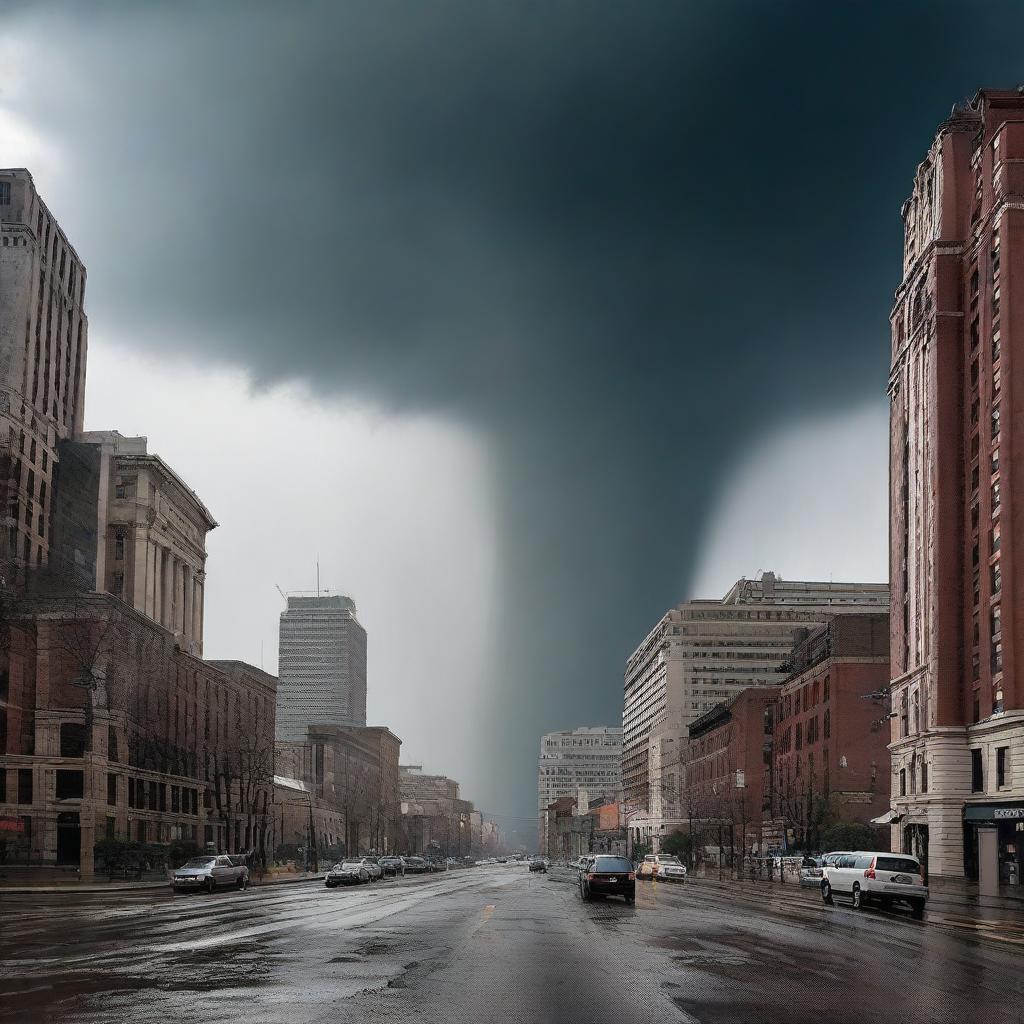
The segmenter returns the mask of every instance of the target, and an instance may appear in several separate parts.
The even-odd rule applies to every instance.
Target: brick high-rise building
[[[1017,670],[1016,655],[1024,655],[1024,566],[1017,566],[1016,538],[1024,538],[1024,184],[1024,94],[983,90],[969,103],[958,106],[940,128],[915,177],[912,194],[902,208],[905,232],[903,274],[892,311],[891,428],[890,466],[892,610],[891,667],[894,848],[923,856],[932,874],[972,877],[978,873],[980,827],[987,871],[1021,877],[1019,822],[1024,821],[1024,678]]]
[[[80,432],[83,425],[88,323],[83,304],[86,279],[85,267],[36,190],[31,174],[25,169],[0,169],[0,511],[4,516],[4,527],[0,532],[0,551],[7,562],[35,567],[47,564],[50,544],[50,504],[58,442]]]

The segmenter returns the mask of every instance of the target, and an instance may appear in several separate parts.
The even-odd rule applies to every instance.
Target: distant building
[[[400,823],[399,767],[401,740],[385,727],[357,727],[326,724],[310,724],[302,741],[278,741],[275,745],[275,769],[279,775],[304,781],[315,798],[342,821],[342,830],[336,834],[318,832],[314,840],[322,857],[334,846],[340,846],[348,854],[388,853],[396,850]]]
[[[1017,304],[1024,291],[1016,276],[1024,262],[1024,99],[1018,91],[981,90],[971,102],[958,105],[940,126],[902,210],[904,225],[903,275],[891,313],[890,554],[893,594],[891,665],[893,799],[891,820],[893,848],[920,855],[933,875],[982,877],[983,889],[1024,878],[1024,676],[1016,658],[1024,658],[1024,562],[1017,564],[1016,530],[1024,504],[1024,314]]]
[[[288,595],[286,608],[280,619],[279,678],[277,717],[277,738],[282,741],[302,741],[310,723],[359,726],[366,726],[366,690],[367,634],[357,618],[354,600],[344,596],[302,596]]]
[[[87,270],[36,190],[31,174],[25,169],[0,169],[0,506],[4,525],[0,532],[0,554],[16,577],[25,568],[47,565],[50,544],[50,503],[59,442],[77,435],[83,428],[88,322],[83,306]]]
[[[539,849],[547,848],[544,833],[545,811],[552,802],[563,796],[576,796],[579,790],[585,790],[590,797],[607,796],[617,801],[621,793],[622,747],[622,729],[618,727],[582,727],[576,729],[547,733],[542,736],[538,764],[538,795]]]
[[[759,580],[739,580],[721,600],[690,600],[668,611],[627,661],[624,682],[623,727],[623,788],[627,814],[641,816],[656,833],[681,815],[682,776],[678,745],[685,742],[689,724],[748,687],[783,683],[796,630],[812,630],[831,616],[871,608],[888,610],[888,585],[882,584],[787,582],[766,571]]]
[[[828,822],[855,822],[867,824],[888,809],[890,789],[887,704],[883,696],[888,683],[889,645],[889,616],[884,614],[868,613],[837,616],[794,648],[790,676],[780,689],[770,734],[766,734],[763,799],[766,845],[781,848],[783,839],[808,842],[816,847],[819,827]],[[879,840],[881,850],[889,843],[887,831]]]
[[[424,774],[420,765],[402,765],[400,769],[401,808],[404,852],[415,855],[464,857],[478,854],[483,837],[483,821],[471,801],[461,799],[459,783],[445,776]]]

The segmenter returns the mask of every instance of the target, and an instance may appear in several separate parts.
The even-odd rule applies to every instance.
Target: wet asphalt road
[[[904,915],[826,907],[798,892],[753,896],[696,881],[680,887],[640,883],[635,908],[613,899],[582,904],[566,870],[530,875],[524,865],[507,865],[330,891],[317,884],[298,884],[205,896],[173,897],[159,893],[0,896],[0,1021],[63,1022],[368,1022],[654,1022],[842,1022],[1020,1021],[1023,991],[1024,938],[995,941],[938,914],[921,924]]]

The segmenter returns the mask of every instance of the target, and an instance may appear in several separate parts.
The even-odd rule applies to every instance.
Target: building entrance
[[[79,865],[81,861],[81,835],[79,813],[63,812],[57,815],[57,843],[56,856],[58,865]]]

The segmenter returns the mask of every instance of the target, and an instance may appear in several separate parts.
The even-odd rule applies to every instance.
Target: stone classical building
[[[791,675],[779,690],[779,699],[771,711],[774,726],[766,735],[763,796],[764,837],[768,847],[782,848],[784,838],[816,848],[819,830],[830,822],[869,823],[888,809],[890,790],[887,708],[882,695],[888,683],[889,649],[889,619],[887,614],[867,613],[836,616],[795,646],[790,663]],[[877,848],[886,849],[887,833]]]
[[[58,443],[81,431],[83,423],[88,324],[83,305],[86,279],[85,267],[36,190],[30,173],[23,169],[1,169],[0,174],[0,493],[5,526],[0,535],[0,554],[16,575],[18,567],[46,565],[49,552],[50,503]]]
[[[366,726],[366,686],[367,634],[357,619],[355,602],[349,597],[325,595],[313,596],[288,595],[286,609],[280,617],[279,684],[277,718],[277,736],[280,741],[303,741],[309,723]]]
[[[1024,240],[1024,98],[1017,92],[984,91],[957,107],[938,130],[903,207],[904,236],[903,273],[891,315],[890,558],[893,602],[891,651],[892,763],[899,785],[892,798],[893,848],[921,855],[933,875],[982,877],[985,890],[1024,874],[1019,825],[1024,819],[1024,682],[1016,658],[1024,655],[1024,572],[1016,563],[1017,526],[1024,505],[1023,416],[1015,416],[1024,396]]]
[[[273,780],[273,806],[268,847],[277,861],[293,860],[300,869],[315,870],[325,868],[327,862],[344,855],[345,820],[340,809],[328,803],[324,797],[316,795],[313,785],[302,780],[275,774]]]
[[[102,839],[123,839],[148,844],[158,860],[160,849],[177,840],[233,851],[266,851],[273,768],[274,677],[240,662],[207,663],[178,648],[168,632],[111,594],[85,594],[63,597],[25,597],[6,605],[3,625],[10,642],[0,656],[0,819],[4,824],[0,861],[79,871],[84,879],[93,874],[95,844]]]
[[[303,741],[278,741],[276,745],[276,770],[279,775],[304,781],[326,810],[336,813],[343,826],[334,844],[321,833],[316,840],[324,853],[329,845],[339,845],[349,854],[388,853],[396,849],[400,824],[399,765],[401,740],[385,727],[356,727],[325,724],[309,724]]]
[[[796,629],[812,629],[833,615],[870,608],[888,610],[888,586],[881,584],[787,582],[766,571],[759,580],[739,580],[721,600],[690,600],[668,611],[629,658],[624,677],[623,732],[623,785],[626,814],[657,834],[667,824],[681,820],[683,786],[681,750],[691,722],[748,687],[783,683]]]
[[[95,588],[123,598],[127,603],[169,630],[182,648],[201,657],[202,649],[207,534],[218,525],[202,501],[158,455],[148,453],[146,437],[125,437],[113,430],[81,433],[75,446],[88,445],[96,450],[96,517]]]
[[[575,729],[549,733],[542,735],[538,765],[538,818],[540,834],[539,849],[546,849],[546,838],[544,834],[546,810],[551,803],[563,796],[576,796],[581,789],[596,797],[604,794],[616,801],[621,798],[622,729],[618,727],[583,727]]]

